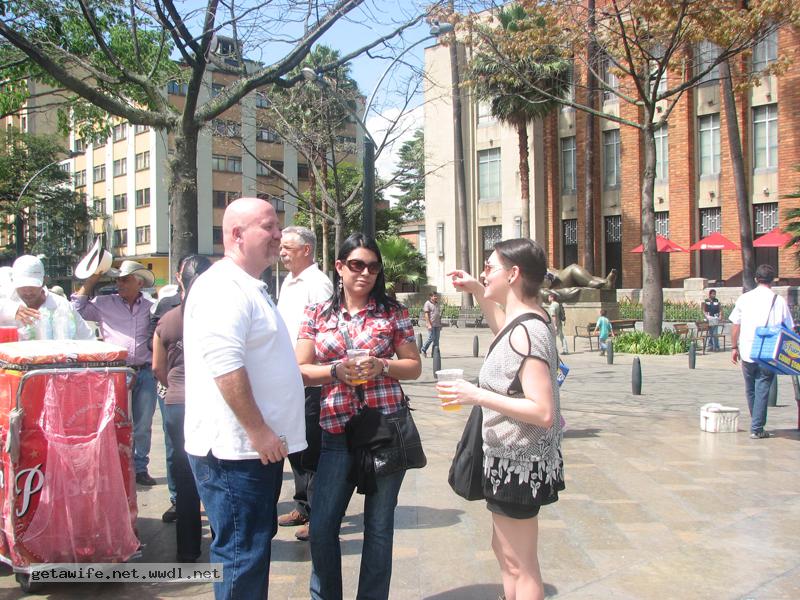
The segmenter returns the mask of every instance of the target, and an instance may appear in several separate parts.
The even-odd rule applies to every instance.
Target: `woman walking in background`
[[[404,407],[404,395],[398,379],[417,379],[421,372],[421,361],[407,309],[386,295],[380,250],[372,238],[356,233],[347,238],[340,249],[335,263],[334,294],[329,302],[306,307],[306,319],[299,331],[296,352],[305,385],[322,385],[320,424],[323,430],[321,451],[315,481],[316,494],[310,524],[310,542],[312,559],[311,596],[314,600],[340,600],[343,596],[339,530],[355,486],[348,476],[354,463],[354,454],[347,444],[345,426],[364,404],[388,416]],[[376,490],[365,495],[363,544],[357,599],[388,599],[391,575],[395,507],[405,471],[375,478]],[[346,357],[348,348],[369,350],[369,357],[358,363]]]
[[[454,286],[475,296],[495,336],[480,372],[478,387],[463,380],[438,383],[437,392],[447,405],[471,404],[482,406],[484,466],[483,491],[493,522],[492,546],[501,570],[505,600],[538,600],[545,596],[538,558],[538,514],[541,506],[555,502],[564,488],[563,465],[560,447],[562,437],[558,387],[556,381],[558,362],[554,333],[549,317],[539,302],[539,293],[546,271],[546,257],[541,247],[530,239],[513,239],[498,243],[485,265],[482,284],[466,272],[459,270],[450,273]]]
[[[176,485],[176,515],[177,562],[194,562],[201,554],[201,538],[202,534],[200,500],[184,446],[184,428],[185,400],[184,389],[185,377],[183,357],[183,310],[190,288],[197,277],[211,266],[209,258],[192,254],[181,261],[178,272],[178,282],[183,303],[166,312],[158,322],[153,339],[153,372],[158,381],[166,387],[165,406],[166,429],[173,446],[172,475]]]

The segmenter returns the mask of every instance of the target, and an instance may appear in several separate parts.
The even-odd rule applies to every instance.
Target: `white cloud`
[[[415,131],[423,126],[424,113],[421,105],[402,114],[399,108],[389,108],[383,112],[368,117],[366,125],[376,144],[381,144],[387,130],[391,130],[387,144],[376,159],[376,169],[381,178],[387,180],[391,178],[397,164],[399,151],[403,143],[412,138]],[[384,190],[384,197],[388,199],[393,203],[401,193],[399,189],[393,186]]]

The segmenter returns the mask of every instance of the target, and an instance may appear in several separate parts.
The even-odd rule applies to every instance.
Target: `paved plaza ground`
[[[729,362],[729,352],[697,356],[697,368],[690,371],[686,355],[671,357],[642,357],[643,395],[631,395],[631,355],[617,355],[613,366],[578,341],[578,353],[563,357],[572,370],[562,390],[561,401],[568,428],[563,445],[567,488],[557,504],[543,508],[540,517],[540,559],[548,596],[573,599],[755,598],[760,599],[800,599],[800,476],[800,435],[797,430],[797,410],[789,377],[780,377],[778,407],[770,408],[767,428],[776,436],[766,440],[750,440],[741,371]],[[429,462],[427,468],[408,472],[401,492],[397,512],[391,599],[403,600],[494,600],[501,591],[499,571],[490,547],[490,517],[482,502],[465,502],[451,492],[446,480],[451,457],[469,411],[443,413],[436,400],[430,359],[425,359],[421,379],[404,387],[412,399]],[[151,471],[161,485],[139,489],[139,531],[145,547],[140,562],[172,562],[175,554],[174,525],[163,524],[159,518],[168,505],[162,440],[155,434]],[[210,585],[164,584],[56,584],[45,587],[43,594],[52,598],[96,597],[120,600],[154,598],[214,598]],[[295,541],[292,528],[281,528],[274,541],[270,585],[271,598],[307,599],[310,565],[308,544]],[[476,377],[482,360],[472,356],[473,336],[478,335],[482,356],[492,336],[487,329],[444,329],[442,340],[443,367],[463,367],[468,377]],[[354,495],[342,528],[345,598],[354,598],[361,546],[362,498]],[[713,434],[699,431],[699,407],[710,401],[741,408],[738,434]],[[0,599],[22,597],[8,567],[0,567]],[[287,463],[279,511],[291,510],[292,477]],[[208,531],[206,527],[202,562],[207,562]]]

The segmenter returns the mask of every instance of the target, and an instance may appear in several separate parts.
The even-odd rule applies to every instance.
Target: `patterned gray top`
[[[556,381],[558,358],[553,331],[549,325],[540,320],[531,318],[513,327],[524,327],[529,333],[530,348],[512,348],[510,342],[511,329],[502,330],[493,348],[485,360],[479,375],[479,387],[510,397],[523,397],[518,374],[525,358],[531,357],[548,363],[553,391],[554,408],[553,425],[547,429],[503,415],[491,409],[483,408],[483,448],[485,456],[508,459],[519,462],[543,461],[554,465],[558,463],[562,432],[559,393],[559,388]]]

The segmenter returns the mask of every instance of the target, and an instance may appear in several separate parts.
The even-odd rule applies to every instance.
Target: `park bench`
[[[472,326],[476,328],[482,326],[484,317],[480,309],[478,308],[473,308],[469,309],[460,309],[456,317],[450,317],[450,326],[460,327],[461,326],[468,327]]]
[[[612,320],[611,324],[615,335],[625,330],[635,330],[636,319],[619,319],[617,320]]]
[[[672,325],[672,329],[680,338],[685,339],[689,339],[691,336],[691,332],[688,324],[684,323],[676,323]]]
[[[573,352],[576,351],[577,338],[585,338],[589,340],[590,348],[590,352],[593,348],[592,340],[598,336],[593,333],[596,323],[592,322],[585,325],[575,325],[575,333],[573,337]]]
[[[721,348],[724,352],[726,348],[726,337],[723,331],[723,325],[720,323],[717,327],[717,331],[713,334],[710,333],[710,326],[708,322],[704,321],[698,321],[695,323],[696,327],[696,339],[702,342],[702,346],[703,354],[705,354],[709,338],[715,338],[719,341],[721,338]]]

